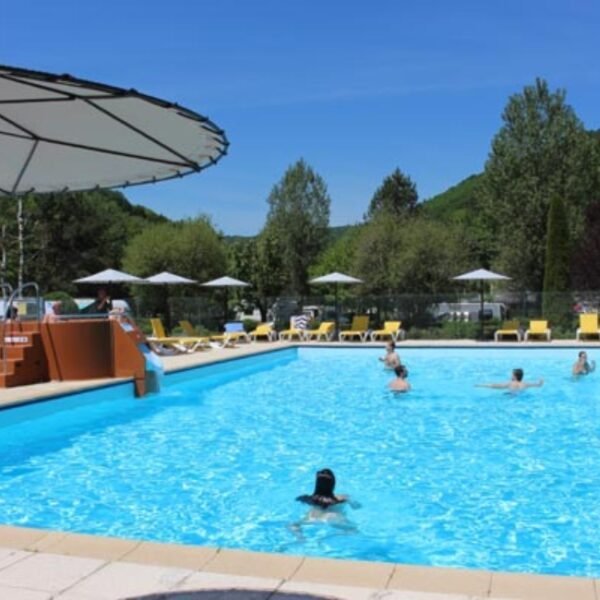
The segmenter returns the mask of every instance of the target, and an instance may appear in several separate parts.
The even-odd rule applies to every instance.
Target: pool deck
[[[588,578],[547,576],[462,569],[454,569],[261,553],[196,546],[183,546],[0,525],[0,600],[111,600],[115,599],[210,600],[221,598],[263,600],[315,600],[320,597],[353,600],[479,600],[485,598],[535,600],[600,600],[600,580]],[[169,372],[299,345],[294,343],[277,342],[244,345],[231,349],[221,349],[163,358],[165,369]],[[84,382],[55,382],[0,390],[0,408],[84,390],[126,380],[104,379]],[[505,348],[554,347],[576,348],[596,345],[571,341],[543,343],[481,343],[465,340],[423,341],[399,342],[399,349],[433,347]],[[335,347],[381,347],[382,344],[333,343]],[[318,343],[300,345],[325,346]]]

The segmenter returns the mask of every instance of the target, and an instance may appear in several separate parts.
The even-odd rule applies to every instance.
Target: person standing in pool
[[[512,392],[518,391],[533,387],[540,387],[544,384],[544,380],[540,378],[537,383],[531,382],[531,383],[523,381],[524,375],[523,369],[519,368],[515,368],[512,372],[512,376],[510,381],[505,383],[496,383],[476,384],[476,387],[484,387],[496,389],[507,389]]]
[[[384,363],[384,367],[387,369],[392,369],[392,370],[401,365],[401,361],[399,356],[396,351],[395,346],[395,342],[392,340],[386,344],[386,354],[378,359]]]
[[[394,371],[397,377],[389,383],[389,389],[394,392],[399,393],[403,392],[407,392],[411,390],[411,384],[407,381],[408,373],[407,368],[403,365],[399,365],[395,367]]]
[[[594,370],[595,372],[596,364],[594,360],[588,362],[588,359],[586,351],[580,351],[578,354],[578,359],[574,364],[572,370],[572,374],[575,376],[586,375],[592,373]]]

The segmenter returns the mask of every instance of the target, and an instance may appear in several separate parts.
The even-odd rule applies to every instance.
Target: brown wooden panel
[[[107,319],[83,319],[77,320],[44,323],[42,327],[44,344],[48,361],[51,380],[78,380],[109,377],[113,377],[113,366],[111,342],[111,322]]]

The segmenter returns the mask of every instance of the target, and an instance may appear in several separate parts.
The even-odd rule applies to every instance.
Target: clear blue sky
[[[209,116],[226,131],[231,143],[230,152],[217,166],[182,180],[127,190],[127,198],[176,219],[207,212],[221,230],[229,234],[254,234],[263,226],[268,193],[289,165],[302,156],[327,182],[332,201],[332,225],[359,221],[376,187],[397,166],[415,180],[421,198],[431,197],[483,167],[507,97],[540,76],[548,80],[552,88],[567,88],[568,100],[589,129],[600,129],[600,2],[588,0],[421,1],[417,2],[333,0],[253,0],[102,0],[4,1],[1,14],[0,63],[79,76],[139,90],[171,100]]]

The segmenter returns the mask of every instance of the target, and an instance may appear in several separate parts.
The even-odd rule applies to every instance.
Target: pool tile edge
[[[363,561],[310,557],[229,549],[171,544],[60,532],[48,530],[0,525],[0,547],[21,551],[52,554],[82,558],[94,558],[114,562],[187,569],[200,573],[213,573],[235,577],[256,577],[300,584],[349,587],[434,594],[457,594],[478,598],[519,598],[523,600],[600,600],[596,595],[596,588],[600,589],[600,581],[591,578],[499,572],[471,569],[457,569]]]

